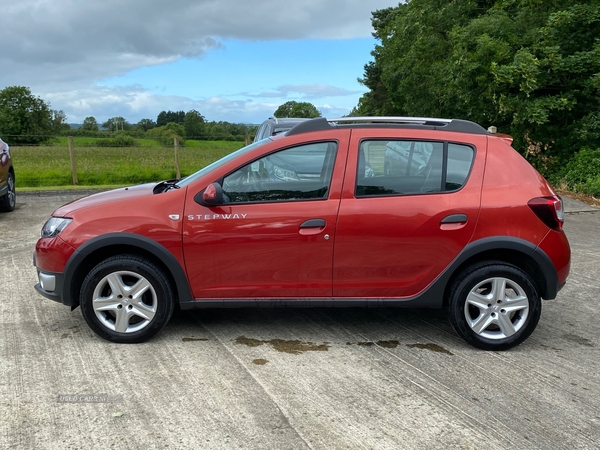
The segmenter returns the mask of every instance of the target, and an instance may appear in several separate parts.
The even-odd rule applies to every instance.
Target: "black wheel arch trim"
[[[445,270],[434,282],[429,289],[437,292],[443,298],[445,289],[450,279],[464,263],[470,259],[486,252],[499,252],[505,250],[519,252],[532,259],[536,265],[543,279],[539,280],[533,280],[535,286],[539,289],[541,298],[546,299],[554,299],[559,291],[558,274],[554,265],[549,257],[542,249],[528,241],[519,238],[507,236],[494,236],[477,240],[468,244],[463,250]],[[502,260],[499,256],[498,260]]]
[[[173,254],[169,252],[166,248],[157,242],[144,236],[132,233],[109,233],[91,239],[76,249],[69,259],[65,267],[63,280],[62,303],[74,309],[78,306],[79,302],[78,294],[74,291],[73,279],[78,269],[88,256],[102,247],[120,245],[126,245],[139,248],[151,254],[160,260],[169,271],[175,283],[175,287],[178,296],[179,302],[185,302],[189,301],[193,298],[185,271]]]

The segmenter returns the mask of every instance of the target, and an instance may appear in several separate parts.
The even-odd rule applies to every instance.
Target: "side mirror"
[[[224,202],[223,190],[220,184],[215,182],[206,187],[206,189],[195,196],[195,201],[198,203],[209,206],[215,206],[222,205]]]

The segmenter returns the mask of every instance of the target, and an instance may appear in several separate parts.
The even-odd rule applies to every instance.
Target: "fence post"
[[[174,147],[175,161],[176,177],[177,179],[181,178],[180,170],[179,151],[179,141],[178,137],[174,137]]]
[[[72,179],[74,185],[78,185],[79,184],[77,174],[75,155],[74,149],[73,138],[74,137],[70,136],[68,138],[68,145],[71,165]]]

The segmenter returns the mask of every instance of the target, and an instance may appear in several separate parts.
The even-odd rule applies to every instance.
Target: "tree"
[[[205,119],[198,111],[194,110],[190,110],[185,114],[184,121],[185,136],[189,139],[192,138],[200,138],[204,137],[205,133]]]
[[[150,130],[146,133],[147,136],[157,141],[163,145],[168,146],[173,145],[175,137],[179,138],[179,142],[183,145],[185,142],[184,138],[185,134],[184,126],[173,122],[169,122],[164,126],[157,127]]]
[[[137,127],[141,129],[145,132],[157,126],[156,122],[150,119],[142,119],[137,123]]]
[[[71,130],[70,126],[67,122],[67,118],[65,113],[61,110],[51,110],[51,116],[52,132],[56,135]]]
[[[538,169],[557,169],[562,172],[575,151],[588,146],[597,148],[600,137],[600,41],[600,1],[575,4],[568,3],[566,7],[548,11],[541,26],[533,37],[531,45],[517,49],[505,63],[492,63],[491,70],[494,84],[497,88],[499,113],[518,137],[526,155],[536,162]]]
[[[94,116],[89,116],[84,119],[82,126],[82,129],[86,131],[95,132],[97,132],[99,128],[96,120]]]
[[[184,111],[178,111],[176,112],[172,111],[161,111],[157,117],[157,121],[156,122],[158,127],[164,126],[168,123],[173,122],[171,123],[176,123],[182,125],[184,124],[185,116]]]
[[[44,101],[41,98],[33,96],[29,88],[21,86],[11,86],[0,91],[0,134],[4,137],[10,136],[10,140],[14,143],[25,144],[38,144],[47,140],[53,132],[53,114],[49,104]]]
[[[291,117],[298,118],[310,118],[321,117],[321,114],[314,105],[308,102],[304,102],[288,101],[278,107],[274,114],[275,117],[280,118],[287,118]]]
[[[462,118],[472,120],[486,127],[493,125],[514,137],[514,146],[548,177],[559,173],[573,153],[586,146],[595,146],[600,136],[600,45],[597,38],[600,34],[600,1],[536,0],[456,0],[450,3],[439,0],[412,0],[397,6],[373,13],[374,37],[379,41],[372,53],[374,60],[365,65],[364,77],[359,80],[370,90],[362,96],[352,114],[397,115]]]
[[[121,130],[128,130],[131,126],[123,117],[117,116],[119,117],[114,117],[110,118],[105,122],[102,125],[103,128],[116,132]]]

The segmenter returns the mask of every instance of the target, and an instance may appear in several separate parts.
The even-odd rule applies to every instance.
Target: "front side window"
[[[230,203],[271,202],[327,199],[329,192],[329,186],[337,149],[337,142],[318,142],[290,148],[273,153],[246,165],[225,177],[222,184],[225,202]]]
[[[449,192],[458,190],[464,185],[470,172],[474,156],[474,149],[467,145],[436,141],[384,140],[362,141],[359,149],[358,172],[355,196],[359,197]],[[363,172],[362,167],[372,167],[372,176],[360,176]]]

